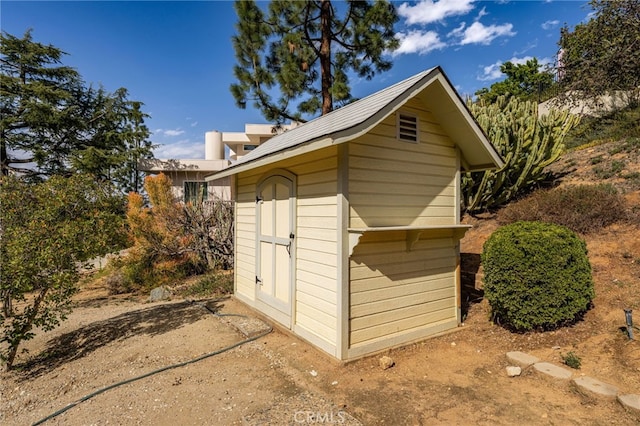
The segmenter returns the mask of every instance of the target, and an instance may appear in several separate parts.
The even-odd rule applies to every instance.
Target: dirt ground
[[[0,425],[30,425],[104,387],[168,366],[210,354],[207,358],[110,389],[69,409],[44,424],[93,425],[118,424],[193,425],[346,424],[381,425],[521,424],[552,425],[634,425],[640,423],[640,413],[626,411],[618,402],[583,394],[566,381],[553,380],[527,368],[520,377],[511,378],[505,373],[507,351],[521,350],[562,366],[562,355],[572,351],[582,359],[582,367],[574,373],[587,375],[619,387],[623,393],[640,393],[640,340],[630,341],[623,332],[625,307],[634,309],[640,325],[640,224],[636,223],[615,224],[596,236],[586,236],[596,287],[594,306],[582,321],[572,327],[544,333],[513,334],[488,322],[488,305],[481,297],[481,289],[471,289],[482,272],[469,267],[465,276],[468,303],[464,325],[451,333],[344,365],[333,360],[297,338],[278,328],[262,337],[218,354],[213,353],[247,339],[247,334],[255,337],[268,330],[269,323],[257,320],[257,314],[232,298],[202,301],[218,314],[245,314],[250,318],[214,316],[200,305],[177,299],[168,302],[146,303],[143,297],[109,296],[106,289],[97,284],[86,286],[78,296],[76,309],[61,326],[26,343],[29,354],[21,354],[15,371],[0,374]],[[463,241],[462,251],[468,262],[478,258],[484,241],[497,226],[492,218],[468,219],[474,226]],[[629,187],[626,194],[631,204],[640,205],[640,188]],[[396,366],[383,370],[377,360],[385,353],[393,358]],[[572,157],[572,168],[593,153],[581,152]],[[573,170],[572,179],[580,174]]]

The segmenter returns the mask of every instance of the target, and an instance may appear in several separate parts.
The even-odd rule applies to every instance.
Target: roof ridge
[[[362,121],[370,117],[393,101],[396,97],[374,105],[368,106],[372,99],[393,93],[399,87],[412,86],[440,67],[432,67],[389,86],[377,91],[349,104],[334,110],[273,137],[261,144],[248,154],[232,164],[229,168],[244,164],[279,151],[346,129],[358,123],[351,123],[347,118],[341,126],[334,123],[334,118],[339,115],[348,117],[359,107],[368,113],[363,114]],[[351,121],[358,121],[360,116],[356,113]],[[290,140],[298,135],[303,135],[300,140]],[[325,128],[330,123],[335,124],[329,128]]]

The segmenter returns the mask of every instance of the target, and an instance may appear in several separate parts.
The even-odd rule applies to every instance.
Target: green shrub
[[[624,198],[612,185],[602,184],[600,185],[578,185],[537,192],[528,197],[509,205],[500,211],[498,215],[498,222],[503,225],[521,221],[537,221],[558,224],[580,233],[594,232],[614,223],[628,218],[627,206]]]
[[[542,330],[552,329],[572,323],[581,318],[589,307],[594,296],[593,282],[585,243],[573,232],[566,227],[539,222],[518,222],[502,227],[495,231],[485,243],[481,258],[484,269],[484,286],[485,296],[491,307],[491,313],[494,321],[515,331]]]
[[[574,369],[580,369],[581,365],[581,358],[572,351],[570,351],[565,355],[561,355],[564,364]]]
[[[565,140],[565,145],[567,149],[577,148],[585,145],[597,140],[618,140],[626,138],[631,141],[628,147],[622,149],[633,149],[633,145],[637,145],[640,135],[640,106],[633,106],[620,110],[611,112],[603,116],[583,117],[579,125],[575,127],[570,131]]]

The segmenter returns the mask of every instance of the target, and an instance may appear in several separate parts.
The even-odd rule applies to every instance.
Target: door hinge
[[[262,279],[257,276],[255,276],[255,283],[261,285],[262,285]]]
[[[264,202],[263,201],[263,197],[259,196],[256,196],[256,204]]]

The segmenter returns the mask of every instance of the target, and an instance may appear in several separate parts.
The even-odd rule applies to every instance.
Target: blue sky
[[[237,108],[229,91],[235,60],[231,39],[237,19],[231,1],[66,1],[2,1],[0,5],[0,25],[2,30],[19,37],[30,27],[34,40],[58,47],[69,54],[63,62],[76,68],[88,83],[101,84],[110,92],[122,86],[129,90],[130,98],[144,102],[144,110],[152,116],[146,123],[153,133],[151,140],[160,146],[154,151],[157,158],[204,158],[204,133],[211,130],[228,131],[243,131],[245,123],[263,123],[264,119],[250,106],[245,111]],[[560,28],[566,23],[570,28],[587,19],[590,12],[586,0],[560,1],[524,1],[422,0],[394,3],[401,17],[395,29],[402,46],[393,55],[394,68],[370,81],[352,79],[352,94],[357,97],[362,97],[433,66],[440,65],[461,95],[465,96],[504,78],[498,70],[503,61],[523,62],[533,57],[544,63],[554,63]]]

